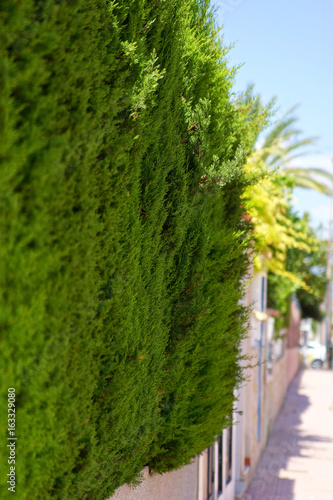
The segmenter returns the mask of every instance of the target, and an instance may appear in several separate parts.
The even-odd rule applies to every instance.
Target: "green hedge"
[[[16,433],[16,493],[20,499],[103,499],[111,495],[116,487],[135,478],[145,464],[160,472],[180,467],[205,448],[226,425],[234,402],[232,392],[241,375],[238,365],[240,340],[244,336],[246,312],[239,304],[243,293],[241,283],[247,264],[247,232],[239,197],[246,182],[243,166],[260,126],[240,103],[232,103],[231,87],[235,72],[226,67],[226,51],[217,35],[208,2],[183,0],[153,1],[55,0],[14,2],[3,0],[0,7],[0,116],[1,124],[0,147],[0,251],[1,452],[0,473],[3,482],[1,498],[7,498],[4,478],[9,471],[7,460],[7,388],[15,387],[17,396]]]

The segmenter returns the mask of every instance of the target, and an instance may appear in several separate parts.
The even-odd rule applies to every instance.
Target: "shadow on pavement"
[[[259,463],[258,468],[248,489],[242,500],[294,500],[294,485],[295,481],[292,477],[296,477],[301,479],[301,476],[309,472],[306,470],[302,470],[300,466],[287,467],[291,458],[307,456],[307,450],[312,448],[307,443],[333,442],[331,439],[307,435],[303,435],[300,429],[302,421],[302,414],[310,407],[310,402],[308,397],[299,393],[302,378],[305,370],[301,370],[291,383],[287,391],[282,407],[274,424],[272,430],[268,443],[263,453]]]

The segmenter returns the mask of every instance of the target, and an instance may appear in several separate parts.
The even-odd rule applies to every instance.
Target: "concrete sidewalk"
[[[249,487],[242,500],[333,500],[333,372],[324,370],[303,370],[293,380],[288,390],[281,410],[274,424],[267,446],[264,451],[259,464],[258,469]]]

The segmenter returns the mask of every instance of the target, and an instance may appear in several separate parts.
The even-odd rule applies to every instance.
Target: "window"
[[[223,488],[223,433],[222,433],[218,441],[218,495],[222,494]]]
[[[215,444],[208,448],[207,476],[207,500],[213,500],[214,496],[215,474]]]
[[[211,447],[207,449],[207,462],[205,459],[206,465],[204,471],[205,476],[203,478],[203,496],[204,500],[213,500],[217,498],[222,494],[223,488],[223,481],[224,477],[229,477],[224,475],[223,467],[225,466],[225,460],[223,460],[223,431],[216,441]]]
[[[226,482],[227,484],[231,481],[232,477],[232,426],[229,426],[227,430],[227,451],[226,472]]]

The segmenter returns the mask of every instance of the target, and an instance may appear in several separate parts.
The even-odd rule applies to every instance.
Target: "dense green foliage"
[[[8,472],[6,441],[7,387],[15,387],[17,396],[17,433],[16,492],[19,499],[101,499],[110,496],[116,487],[135,478],[146,463],[158,472],[180,467],[205,448],[227,424],[234,400],[232,390],[240,379],[239,344],[245,333],[246,311],[239,305],[243,292],[241,284],[246,269],[249,243],[240,198],[247,179],[242,171],[263,117],[249,119],[248,108],[232,101],[230,90],[235,71],[226,68],[225,51],[216,31],[207,2],[182,0],[152,1],[56,0],[15,2],[4,0],[0,7],[1,122],[0,271],[1,433],[2,439],[0,472],[3,479]]]

